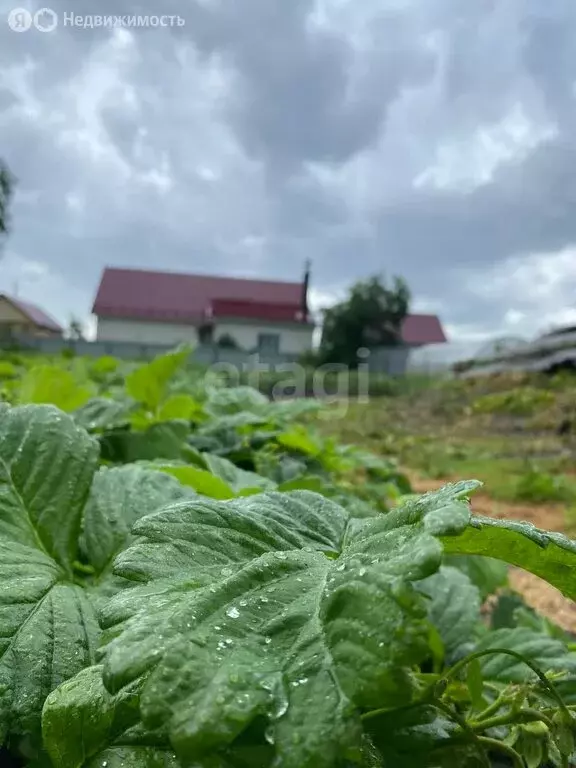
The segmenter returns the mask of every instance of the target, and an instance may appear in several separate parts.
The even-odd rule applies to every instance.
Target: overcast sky
[[[5,19],[15,3],[0,0],[0,152],[20,180],[13,210],[13,230],[0,265],[0,289],[39,302],[65,324],[71,313],[87,319],[103,266],[118,265],[299,280],[305,259],[312,258],[314,301],[327,303],[356,279],[382,271],[405,276],[413,292],[413,310],[438,312],[452,340],[476,345],[492,334],[528,336],[552,325],[576,320],[576,0],[161,0],[50,0],[50,7],[61,14],[179,14],[186,24],[168,28],[96,29],[59,26],[51,33],[10,31]]]

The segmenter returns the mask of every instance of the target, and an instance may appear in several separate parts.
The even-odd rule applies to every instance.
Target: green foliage
[[[382,346],[394,346],[400,343],[401,324],[408,312],[410,297],[408,287],[402,279],[395,277],[391,288],[387,287],[381,278],[375,277],[365,281],[360,281],[352,287],[346,300],[325,311],[320,352],[321,360],[326,363],[338,363],[354,368],[358,365],[358,350],[362,348],[370,348]]]
[[[72,373],[54,365],[33,366],[23,377],[17,392],[18,402],[27,403],[50,403],[67,412],[73,411],[86,404],[91,394],[90,388],[79,386]]]
[[[479,619],[481,603],[480,592],[464,572],[454,567],[444,566],[436,573],[421,583],[420,588],[424,594],[429,596],[428,615],[431,622],[437,630],[442,640],[444,651],[449,657],[453,657],[464,643],[473,640],[475,635],[479,634]]]
[[[0,405],[0,759],[31,768],[305,768],[469,768],[496,765],[566,768],[574,753],[572,708],[576,702],[576,655],[570,637],[532,611],[507,589],[507,562],[534,573],[575,599],[576,542],[527,524],[472,517],[468,498],[480,484],[474,481],[449,484],[434,493],[417,496],[392,460],[324,436],[316,426],[321,403],[295,400],[272,402],[251,387],[224,388],[200,379],[187,365],[188,350],[180,350],[137,368],[104,357],[101,361],[36,359],[34,366],[12,358],[6,385],[11,405]],[[499,592],[491,622],[482,614],[482,603]]]
[[[179,349],[161,356],[149,363],[142,365],[131,373],[126,380],[126,387],[128,395],[145,406],[150,412],[155,413],[163,401],[168,395],[168,386],[175,373],[184,365],[190,354],[191,350],[187,345]]]
[[[474,401],[472,408],[475,413],[505,414],[513,416],[529,416],[552,405],[555,401],[555,394],[551,391],[530,386],[523,386],[508,391],[483,395]]]
[[[8,361],[4,361],[0,360],[0,379],[8,379],[15,378],[18,374],[18,370],[14,364]]]
[[[553,475],[538,469],[534,466],[530,466],[518,479],[514,491],[515,499],[535,503],[556,502],[570,502],[576,500],[576,490],[570,486],[562,476]]]
[[[446,564],[452,565],[465,573],[478,590],[482,600],[495,593],[502,588],[507,586],[508,582],[508,570],[505,563],[501,560],[497,560],[486,556],[462,556],[454,555],[445,557]]]
[[[9,230],[10,219],[9,214],[9,207],[13,194],[14,188],[16,181],[5,162],[0,159],[0,235],[6,235]]]

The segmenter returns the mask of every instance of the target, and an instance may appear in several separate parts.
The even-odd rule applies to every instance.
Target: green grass
[[[367,405],[351,404],[345,418],[327,423],[324,428],[341,440],[362,445],[380,454],[395,457],[403,468],[434,480],[474,477],[482,481],[491,498],[511,503],[536,504],[556,503],[576,506],[576,478],[567,472],[575,462],[562,440],[549,428],[533,434],[522,430],[522,422],[514,423],[509,434],[482,415],[474,412],[468,405],[476,399],[476,392],[470,392],[467,401],[459,387],[445,384],[434,391],[430,389],[400,397],[374,399]],[[550,408],[551,399],[541,398],[542,408]],[[517,381],[513,390],[517,393]]]

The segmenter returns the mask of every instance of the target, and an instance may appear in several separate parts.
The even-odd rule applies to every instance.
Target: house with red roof
[[[0,338],[8,339],[20,335],[31,336],[37,338],[57,338],[63,336],[63,328],[46,312],[36,305],[12,296],[2,293],[0,297]]]
[[[97,319],[97,341],[127,341],[145,344],[164,344],[169,346],[184,342],[227,343],[246,351],[273,354],[299,355],[311,348],[314,325],[308,306],[308,274],[299,282],[288,282],[114,268],[105,268],[92,310]]]
[[[434,344],[442,344],[447,342],[447,338],[440,320],[437,315],[429,314],[410,314],[406,316],[402,325],[402,339],[405,345],[414,348],[418,348]]]
[[[246,351],[294,356],[304,353],[312,347],[314,324],[308,304],[309,271],[300,282],[274,281],[108,267],[104,270],[92,310],[97,319],[97,340],[107,342],[126,342],[172,346],[182,342],[227,343]],[[446,338],[438,317],[434,315],[409,315],[404,322],[402,332],[406,346],[413,347],[446,342]]]

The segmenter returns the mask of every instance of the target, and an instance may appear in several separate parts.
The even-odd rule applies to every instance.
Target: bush
[[[558,502],[570,502],[575,500],[576,494],[563,477],[557,477],[547,472],[541,471],[532,465],[519,479],[516,486],[514,495],[517,500],[535,503]]]

